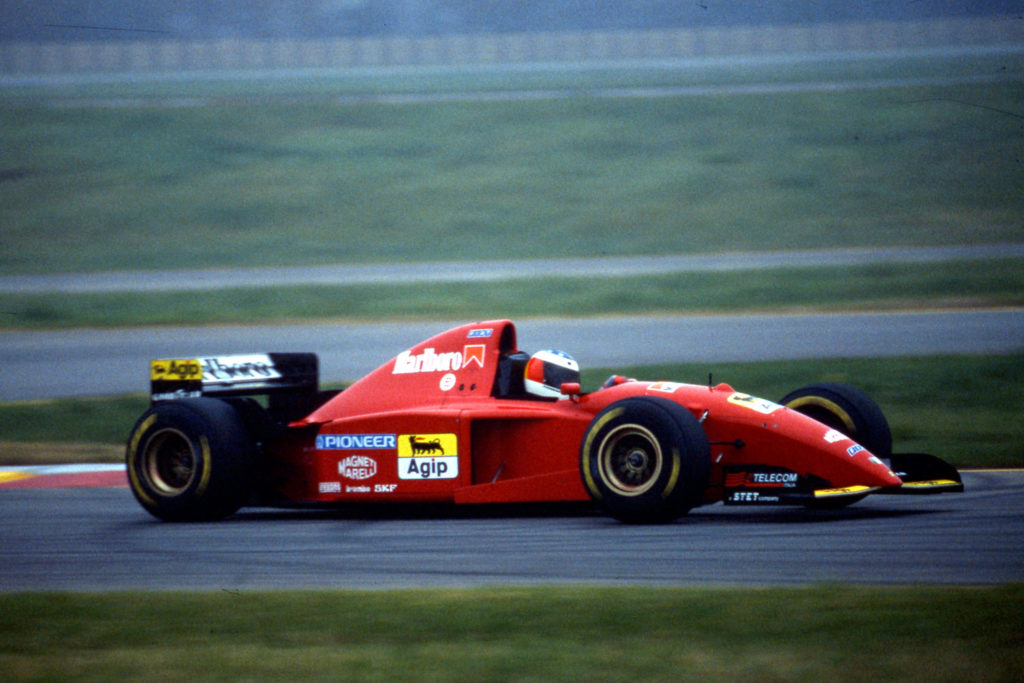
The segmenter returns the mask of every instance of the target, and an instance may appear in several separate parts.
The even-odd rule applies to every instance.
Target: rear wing
[[[205,396],[230,397],[257,395],[292,394],[316,395],[318,391],[318,357],[312,353],[263,353],[253,354],[156,360],[150,363],[151,398],[153,402]]]

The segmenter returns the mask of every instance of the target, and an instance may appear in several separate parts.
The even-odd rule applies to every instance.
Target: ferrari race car
[[[666,522],[697,506],[720,501],[730,505],[787,504],[840,507],[872,493],[923,493],[963,491],[958,470],[930,454],[893,454],[889,427],[878,405],[860,391],[842,384],[815,384],[794,391],[777,403],[744,394],[723,383],[702,385],[612,377],[599,390],[583,393],[577,363],[561,351],[543,351],[530,355],[518,350],[515,325],[506,319],[464,325],[424,340],[340,392],[319,392],[317,356],[306,353],[275,353],[161,360],[151,362],[151,406],[138,420],[128,438],[126,459],[131,491],[145,510],[168,522],[224,518],[246,505],[275,506],[428,502],[464,504],[593,501],[624,522]]]

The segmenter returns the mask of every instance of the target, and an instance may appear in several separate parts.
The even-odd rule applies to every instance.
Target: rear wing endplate
[[[152,402],[204,396],[219,396],[223,397],[288,393],[316,393],[318,389],[318,357],[312,353],[262,353],[254,354],[155,360],[150,363],[151,397]]]

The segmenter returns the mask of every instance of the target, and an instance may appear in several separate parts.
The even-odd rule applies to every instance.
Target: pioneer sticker
[[[396,448],[396,438],[394,434],[319,434],[316,438],[316,450],[383,450]]]

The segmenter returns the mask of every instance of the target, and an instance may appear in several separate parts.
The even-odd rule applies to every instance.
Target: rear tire
[[[702,427],[690,412],[673,402],[655,398],[631,398],[612,404],[596,415],[587,430],[580,451],[581,472],[585,486],[593,499],[601,502],[610,515],[621,521],[635,523],[656,523],[672,521],[700,503],[707,486],[710,468],[710,448]]]
[[[255,456],[255,446],[247,432],[243,418],[235,407],[224,401],[208,398],[197,398],[156,403],[139,418],[129,437],[126,456],[127,473],[133,494],[142,506],[157,518],[167,521],[199,521],[220,519],[237,511],[249,499]]]

